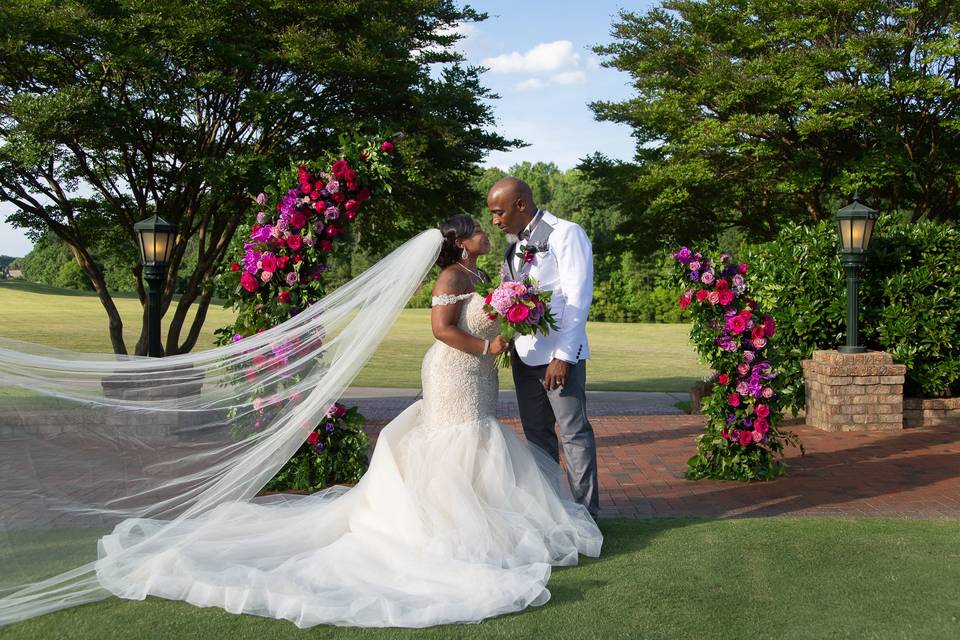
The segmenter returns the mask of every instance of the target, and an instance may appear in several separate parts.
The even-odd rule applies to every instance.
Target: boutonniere
[[[550,250],[548,244],[544,242],[538,242],[540,243],[529,244],[522,247],[520,251],[516,254],[524,263],[532,263],[537,253],[546,253]]]

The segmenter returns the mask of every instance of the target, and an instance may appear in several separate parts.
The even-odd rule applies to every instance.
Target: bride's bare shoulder
[[[459,295],[472,292],[473,289],[469,274],[453,265],[441,270],[433,289],[433,295],[436,296],[447,294]]]

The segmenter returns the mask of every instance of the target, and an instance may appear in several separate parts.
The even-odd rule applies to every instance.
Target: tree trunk
[[[108,316],[109,333],[113,351],[117,354],[128,354],[123,337],[123,322],[118,310],[107,288],[103,275],[97,267],[89,254],[74,244],[68,243],[67,245],[81,269],[87,274],[97,293],[98,297]]]

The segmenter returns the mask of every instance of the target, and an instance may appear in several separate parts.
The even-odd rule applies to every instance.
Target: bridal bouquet
[[[546,336],[551,330],[558,331],[558,325],[549,305],[553,292],[540,289],[535,279],[528,276],[521,282],[502,280],[500,284],[488,291],[480,291],[486,295],[484,309],[491,320],[499,318],[501,325],[501,336],[510,341],[517,335],[534,335],[538,333]],[[497,356],[496,365],[502,369],[510,366],[509,354],[505,352]]]

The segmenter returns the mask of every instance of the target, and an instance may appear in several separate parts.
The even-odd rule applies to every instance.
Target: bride
[[[561,494],[560,469],[549,456],[522,440],[495,419],[499,383],[493,359],[510,346],[483,310],[484,303],[474,286],[487,278],[477,267],[477,257],[490,251],[489,238],[469,215],[456,215],[441,226],[443,241],[438,264],[442,268],[433,292],[432,327],[436,340],[422,362],[423,397],[381,430],[367,473],[354,488],[335,487],[307,497],[279,496],[247,502],[225,502],[192,519],[128,518],[100,540],[95,576],[102,587],[121,598],[142,599],[149,595],[189,602],[194,605],[289,620],[299,627],[326,624],[372,627],[420,627],[448,623],[473,622],[548,602],[551,567],[576,564],[579,554],[597,557],[603,537],[585,508]]]

